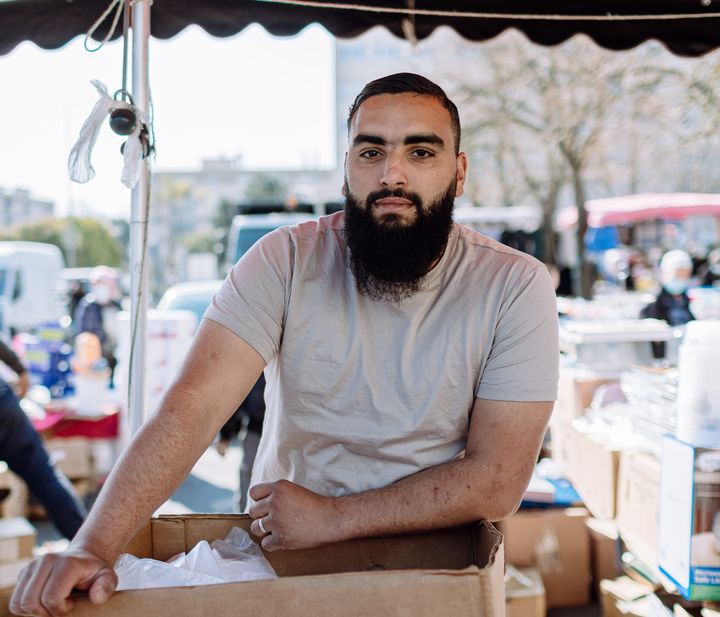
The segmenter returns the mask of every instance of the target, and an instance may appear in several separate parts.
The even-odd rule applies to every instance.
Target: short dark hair
[[[460,122],[457,107],[447,96],[442,88],[428,79],[420,75],[412,73],[398,73],[370,81],[357,96],[350,108],[347,122],[349,130],[352,119],[362,103],[371,97],[383,94],[399,94],[408,93],[431,97],[438,101],[450,114],[452,129],[455,141],[455,152],[459,154],[461,133]]]

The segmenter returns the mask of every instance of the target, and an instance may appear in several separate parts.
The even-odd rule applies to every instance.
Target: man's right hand
[[[102,604],[113,594],[117,585],[117,577],[112,567],[103,560],[87,550],[72,547],[65,552],[46,555],[33,561],[21,572],[9,606],[12,614],[37,617],[58,617],[66,615],[72,610],[74,603],[69,597],[74,589],[88,592],[90,601],[94,604]]]

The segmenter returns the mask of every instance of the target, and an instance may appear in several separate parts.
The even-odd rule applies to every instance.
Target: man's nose
[[[391,154],[386,157],[380,182],[385,186],[389,188],[394,188],[406,185],[407,179],[403,157],[398,155]]]

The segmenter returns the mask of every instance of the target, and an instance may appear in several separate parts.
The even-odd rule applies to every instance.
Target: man
[[[25,482],[31,492],[43,506],[56,527],[66,538],[72,539],[82,523],[85,515],[85,510],[68,479],[58,470],[54,468],[43,445],[41,440],[20,405],[19,399],[23,398],[29,389],[30,381],[26,368],[11,348],[0,339],[0,360],[18,375],[14,389],[0,377],[0,459],[6,462],[9,468]]]
[[[295,549],[360,537],[418,531],[508,517],[517,507],[531,474],[556,393],[558,354],[556,308],[550,277],[542,263],[451,222],[453,199],[463,193],[467,160],[459,151],[460,131],[457,110],[439,87],[418,75],[399,74],[368,83],[349,112],[349,150],[346,157],[345,212],[271,233],[256,244],[234,268],[208,310],[185,365],[155,416],[144,426],[116,466],[90,516],[68,552],[32,563],[21,577],[11,603],[12,611],[35,615],[64,615],[71,605],[67,598],[73,588],[88,589],[91,601],[101,603],[114,591],[115,577],[111,565],[140,526],[175,489],[265,368],[267,382],[265,423],[250,489],[252,528],[266,550]]]

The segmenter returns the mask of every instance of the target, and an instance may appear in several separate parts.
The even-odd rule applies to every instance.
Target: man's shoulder
[[[287,232],[294,238],[298,240],[310,240],[330,234],[334,235],[338,232],[342,232],[344,225],[344,214],[342,211],[306,221],[287,227]]]

